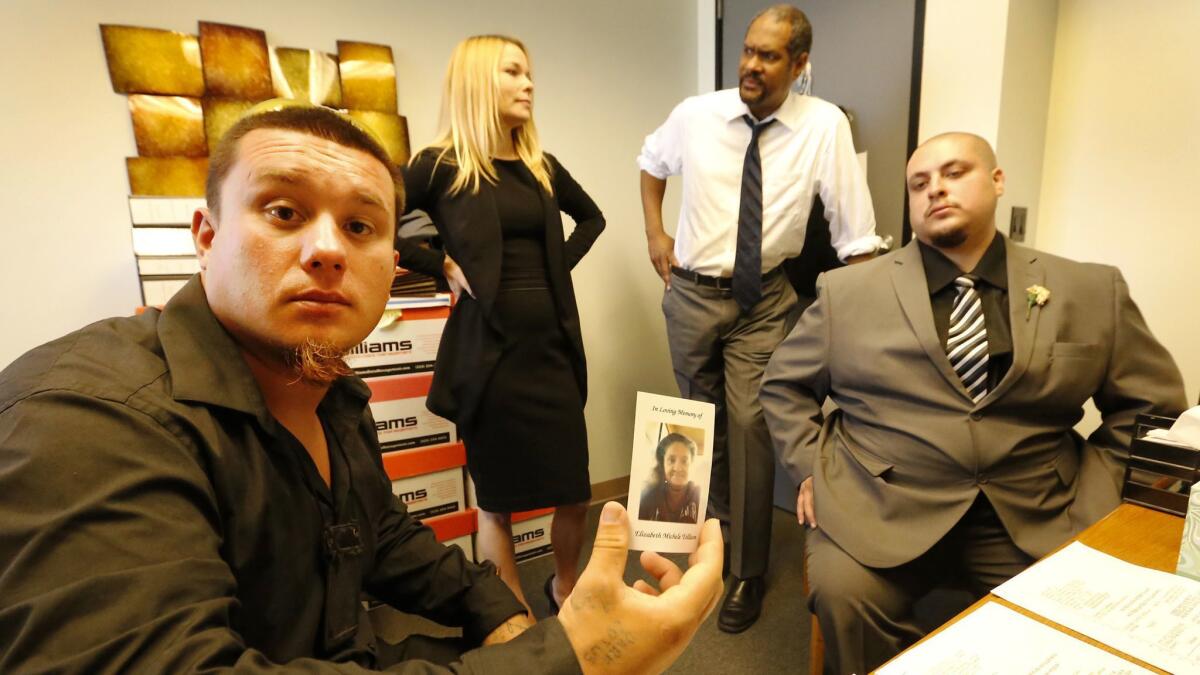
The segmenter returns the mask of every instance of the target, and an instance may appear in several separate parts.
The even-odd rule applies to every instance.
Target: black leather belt
[[[692,282],[699,285],[726,291],[732,290],[732,277],[714,277],[701,274],[680,267],[672,266],[670,271],[673,275]],[[768,281],[782,272],[782,266],[778,266],[762,276],[764,282]]]

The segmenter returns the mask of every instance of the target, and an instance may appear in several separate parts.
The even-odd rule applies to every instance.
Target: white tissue
[[[1157,441],[1163,441],[1200,450],[1200,406],[1196,406],[1182,413],[1169,430],[1159,429],[1153,429],[1147,432],[1146,436]]]

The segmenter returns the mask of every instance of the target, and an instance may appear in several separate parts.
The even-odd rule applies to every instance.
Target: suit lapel
[[[1043,311],[1036,307],[1029,311],[1026,288],[1044,283],[1045,270],[1038,262],[1038,253],[1005,239],[1007,263],[1009,310],[1013,344],[1013,363],[1008,372],[995,389],[988,393],[981,404],[987,404],[1003,395],[1026,372],[1032,357]]]
[[[918,341],[951,387],[967,400],[972,401],[960,379],[951,366],[936,330],[925,273],[919,250],[915,239],[895,256],[892,272],[892,281],[901,307]]]

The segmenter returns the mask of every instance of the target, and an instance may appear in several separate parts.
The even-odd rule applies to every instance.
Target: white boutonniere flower
[[[1045,305],[1048,301],[1050,296],[1050,290],[1040,285],[1034,285],[1026,288],[1027,298],[1027,311],[1026,320],[1030,318],[1032,310],[1034,306],[1040,307]]]

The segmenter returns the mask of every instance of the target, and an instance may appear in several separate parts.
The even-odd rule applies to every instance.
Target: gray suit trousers
[[[775,459],[758,394],[765,367],[776,347],[790,331],[798,317],[797,296],[783,273],[764,282],[762,299],[749,313],[741,314],[731,292],[703,286],[673,275],[662,304],[675,376],[683,398],[715,403],[717,415],[708,514],[731,526],[731,573],[741,578],[765,575],[769,556]]]
[[[1029,566],[1035,560],[1015,545],[982,492],[965,516],[930,550],[911,562],[892,568],[872,568],[861,564],[843,550],[819,529],[808,531],[806,541],[807,570],[810,589],[809,606],[819,619],[821,632],[826,644],[824,673],[869,673],[925,635],[913,617],[914,602],[938,587],[964,588],[979,598]]]

